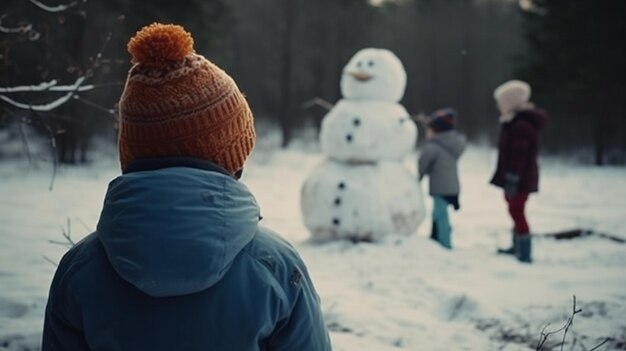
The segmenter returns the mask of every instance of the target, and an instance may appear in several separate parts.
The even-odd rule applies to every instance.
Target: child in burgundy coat
[[[525,82],[514,80],[503,84],[495,90],[494,96],[501,114],[500,118],[501,130],[498,145],[498,159],[497,168],[491,181],[493,185],[503,188],[510,215],[514,223],[513,236],[513,244],[511,248],[498,251],[504,254],[514,254],[520,262],[528,263],[532,262],[531,253],[531,242],[530,229],[525,216],[525,204],[530,194],[538,191],[539,172],[538,163],[538,156],[540,145],[540,135],[548,120],[548,116],[546,112],[535,107],[529,100],[531,93],[530,86]]]

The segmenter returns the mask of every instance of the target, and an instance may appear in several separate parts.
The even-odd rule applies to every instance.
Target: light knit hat
[[[531,94],[531,88],[528,83],[518,80],[511,80],[497,87],[494,92],[494,96],[502,115],[499,119],[503,122],[509,122],[514,116],[515,112],[531,107],[529,101]]]
[[[217,66],[193,51],[193,37],[180,26],[155,23],[141,29],[128,43],[128,50],[132,57],[133,66],[130,71],[119,104],[120,117],[119,126],[119,150],[122,170],[135,159],[179,156],[200,158],[214,162],[233,174],[241,170],[254,145],[255,135],[252,113],[245,98],[232,78]]]

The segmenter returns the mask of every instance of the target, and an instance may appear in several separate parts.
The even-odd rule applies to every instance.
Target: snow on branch
[[[57,81],[53,80],[35,85],[22,86],[10,87],[0,87],[0,93],[9,93],[32,92],[41,92],[45,91],[64,92],[82,92],[92,90],[96,87],[93,85],[80,85],[79,79],[81,83],[86,77],[80,77],[74,84],[70,85],[65,85],[57,86]]]
[[[68,90],[59,90],[62,91],[69,91],[68,93],[62,96],[57,99],[45,104],[35,105],[23,103],[19,102],[8,97],[4,95],[0,95],[0,99],[13,106],[22,109],[40,112],[46,112],[51,111],[55,109],[69,101],[76,92],[80,91],[81,85],[85,78],[86,77],[79,77],[73,85],[65,86],[60,87]],[[37,86],[30,86],[36,88],[40,88],[46,84],[50,84],[51,82],[43,83]],[[30,90],[33,91],[43,91],[41,90]],[[51,90],[52,86],[47,87]],[[57,82],[51,81],[55,84]],[[23,87],[16,87],[19,88],[25,88]]]
[[[319,106],[327,110],[331,110],[334,106],[335,105],[321,98],[317,97],[305,102],[300,106],[304,109],[308,109],[315,106]]]
[[[48,82],[43,82],[37,85],[24,86],[10,87],[0,87],[0,93],[8,93],[27,92],[31,92],[46,91],[57,84],[57,80],[52,80]]]
[[[3,19],[7,16],[5,15],[1,16],[0,17],[0,33],[13,34],[19,34],[28,32],[32,31],[32,24],[28,24],[22,25],[18,27],[5,27],[2,23]]]
[[[65,4],[61,4],[56,6],[50,6],[43,3],[37,0],[29,0],[30,2],[41,9],[45,11],[54,13],[58,12],[62,12],[79,5],[79,1],[73,1],[69,3]]]
[[[24,34],[28,35],[29,40],[33,41],[39,39],[40,33],[36,31],[31,23],[22,24],[17,27],[8,27],[4,26],[2,22],[7,16],[6,14],[0,16],[0,33],[11,34],[17,34],[19,35]]]
[[[2,100],[13,106],[21,109],[37,111],[38,112],[44,112],[51,111],[66,103],[72,97],[73,93],[72,92],[65,95],[58,99],[46,104],[38,105],[34,105],[22,103],[16,101],[4,95],[0,95],[0,100]]]

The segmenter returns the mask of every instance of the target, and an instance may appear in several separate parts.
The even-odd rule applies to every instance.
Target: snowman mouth
[[[351,76],[357,80],[357,81],[364,82],[371,80],[373,77],[372,75],[362,72],[347,72],[347,74]]]

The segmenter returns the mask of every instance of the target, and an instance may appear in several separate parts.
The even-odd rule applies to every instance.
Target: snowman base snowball
[[[326,241],[344,239],[355,241],[377,241],[390,234],[409,235],[414,234],[425,215],[423,199],[419,185],[413,175],[400,163],[391,162],[352,164],[328,160],[319,165],[307,179],[302,189],[301,206],[305,225],[311,233],[313,241]]]

